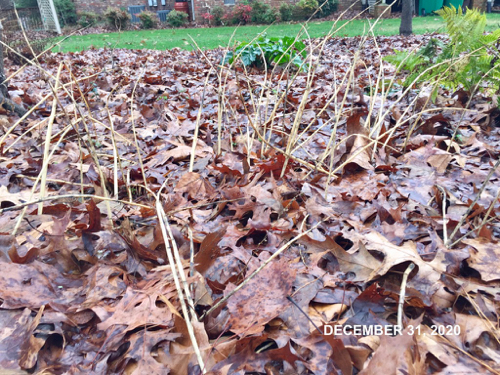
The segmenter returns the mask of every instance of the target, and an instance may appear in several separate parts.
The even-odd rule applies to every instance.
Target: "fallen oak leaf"
[[[0,260],[3,256],[5,261],[9,259],[14,263],[24,264],[28,263],[34,259],[38,255],[39,251],[38,247],[33,247],[28,250],[23,256],[19,255],[19,247],[14,236],[7,234],[0,233]]]
[[[175,192],[181,193],[185,193],[187,192],[190,198],[199,200],[202,199],[212,198],[215,194],[215,190],[209,182],[204,179],[201,175],[195,172],[187,172],[182,175],[174,189]]]
[[[33,335],[35,330],[39,323],[45,308],[42,306],[35,317],[31,318],[31,311],[27,308],[19,315],[13,316],[11,320],[0,329],[0,363],[1,373],[4,373],[4,369],[18,370],[21,369],[32,369],[36,363],[39,350],[41,349],[45,342],[45,339]]]
[[[412,321],[408,327],[399,335],[391,337],[383,335],[381,339],[380,345],[374,354],[367,366],[358,375],[367,375],[378,374],[395,375],[403,373],[410,375],[414,375],[425,374],[428,367],[425,360],[425,353],[421,353],[418,343],[418,336],[410,334],[410,329],[419,325],[421,321]]]
[[[363,291],[354,301],[351,306],[353,315],[344,323],[351,326],[362,325],[385,325],[389,324],[384,317],[387,313],[387,309],[384,305],[388,299],[392,299],[394,301],[398,301],[398,296],[393,293],[387,291],[375,282]]]
[[[487,239],[481,237],[474,239],[466,239],[461,241],[475,249],[471,251],[471,255],[467,262],[469,266],[479,272],[483,281],[488,282],[500,279],[500,269],[498,266],[498,260],[500,257],[500,247]]]
[[[174,317],[176,332],[182,335],[174,342],[170,342],[169,349],[158,353],[161,363],[168,363],[172,375],[184,375],[192,372],[187,370],[199,366],[194,349],[188,334],[186,323],[182,317],[175,315]],[[234,352],[237,341],[231,338],[225,342],[214,344],[209,339],[203,323],[193,319],[191,322],[199,349],[203,358],[206,359],[205,364],[205,370],[213,368],[217,364],[231,356]]]
[[[195,261],[195,268],[200,274],[205,275],[206,271],[208,270],[218,257],[222,255],[220,246],[218,245],[220,241],[224,236],[226,232],[226,228],[223,228],[218,231],[207,234],[200,245],[200,249],[196,254],[194,259]]]
[[[366,170],[374,170],[374,166],[370,163],[371,159],[371,150],[372,148],[368,139],[360,135],[355,135],[353,143],[350,151],[344,155],[344,158],[347,163],[344,168],[348,168],[349,165],[354,164]]]
[[[419,268],[418,272],[422,278],[426,278],[428,283],[432,284],[438,281],[441,274],[446,272],[446,264],[442,257],[438,256],[431,262],[426,262],[422,260],[417,250],[416,244],[412,241],[408,241],[399,246],[393,244],[385,237],[381,234],[373,230],[362,233],[358,233],[350,232],[343,235],[354,242],[363,243],[368,251],[376,251],[381,253],[385,256],[382,262],[374,263],[373,270],[367,281],[371,280],[378,276],[383,276],[394,266],[407,262],[413,262]]]
[[[313,331],[309,336],[301,338],[292,338],[292,340],[298,347],[296,350],[297,354],[308,360],[303,363],[313,374],[322,374],[339,373],[337,372],[332,372],[339,368],[341,374],[352,375],[352,362],[349,353],[341,340],[330,335],[321,335],[317,331]],[[335,369],[332,369],[332,359]]]
[[[117,305],[113,307],[104,308],[97,306],[91,309],[98,315],[102,322],[97,325],[97,329],[106,331],[115,329],[112,326],[125,326],[124,331],[131,331],[139,327],[147,325],[153,325],[159,327],[169,327],[173,326],[173,316],[169,309],[156,306],[156,301],[159,295],[145,293],[145,292],[133,290],[129,287]]]
[[[166,142],[172,143],[176,146],[169,150],[162,150],[150,153],[145,159],[148,162],[144,165],[150,168],[156,168],[161,166],[165,164],[168,160],[172,159],[174,161],[180,161],[190,157],[193,147],[168,141]],[[196,158],[197,157],[203,158],[208,156],[213,155],[213,149],[210,147],[203,144],[201,140],[198,141],[195,151]]]
[[[432,167],[436,168],[436,170],[439,174],[443,174],[446,170],[449,164],[453,159],[453,155],[452,155],[448,153],[439,153],[429,156],[427,159],[427,163],[429,163]]]
[[[142,330],[130,336],[129,341],[130,345],[124,356],[124,360],[127,363],[125,367],[127,369],[126,373],[141,375],[144,374],[155,375],[170,374],[169,368],[170,362],[163,363],[158,360],[158,355],[157,351],[162,349],[170,343],[174,341],[182,335],[179,333],[160,331],[152,331]]]
[[[349,280],[353,282],[365,282],[369,281],[375,277],[373,274],[375,269],[381,267],[382,262],[370,254],[367,250],[363,242],[359,242],[358,250],[354,252],[344,250],[335,240],[328,236],[325,236],[325,240],[321,242],[310,240],[306,237],[305,237],[299,241],[308,248],[308,252],[313,254],[318,252],[323,253],[327,251],[331,252],[335,257],[339,264],[341,271],[346,274],[350,273],[355,274]]]
[[[121,226],[117,232],[120,236],[127,244],[133,252],[133,254],[139,258],[154,261],[160,264],[164,264],[166,261],[166,256],[163,252],[159,252],[155,250],[150,249],[139,241],[133,232],[128,218],[123,221]]]
[[[295,362],[305,362],[296,352],[290,342],[286,341],[283,346],[279,345],[280,339],[277,343],[279,347],[277,349],[267,350],[262,352],[258,351],[258,346],[263,344],[266,341],[267,335],[254,337],[250,336],[239,340],[236,344],[232,343],[233,348],[229,357],[217,363],[208,374],[213,375],[230,375],[240,373],[256,372],[260,373],[273,374],[270,370],[269,366],[276,363],[283,364],[283,368],[287,364],[288,368],[293,367],[291,372],[282,372],[285,375],[298,373],[295,367]]]
[[[85,249],[92,257],[94,254],[94,247],[92,241],[93,240],[92,233],[100,231],[102,229],[101,224],[101,219],[100,214],[101,216],[100,210],[92,198],[87,205],[86,204],[89,218],[89,223],[86,229],[82,229],[81,234]]]
[[[79,297],[75,290],[79,290],[75,285],[75,281],[66,278],[53,266],[35,260],[34,262],[27,264],[20,264],[0,262],[0,266],[3,270],[0,273],[0,300],[2,300],[0,307],[10,309],[27,307],[33,309],[37,309],[44,305],[49,305],[57,302],[59,310],[74,303]]]
[[[0,200],[1,208],[4,208],[12,206],[16,206],[28,202],[33,201],[38,199],[39,195],[38,193],[32,195],[30,191],[20,191],[16,193],[10,193],[6,185],[2,185],[0,188]]]
[[[239,335],[245,336],[262,332],[264,325],[279,315],[282,310],[284,310],[289,303],[287,299],[295,279],[295,270],[291,269],[285,261],[281,260],[270,263],[265,269],[264,267],[254,278],[250,280],[246,286],[228,300],[227,306],[230,316],[227,324],[231,327],[231,331]],[[226,289],[225,293],[229,293],[235,288],[234,284],[230,284]]]

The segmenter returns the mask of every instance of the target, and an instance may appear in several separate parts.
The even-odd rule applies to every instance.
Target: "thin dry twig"
[[[156,198],[156,208],[166,249],[167,255],[172,272],[181,307],[188,332],[198,363],[203,374],[207,372],[204,363],[194,331],[189,312],[184,299],[184,293],[186,293],[186,298],[189,298],[189,289],[185,281],[185,277],[184,275],[183,283],[185,288],[183,294],[183,289],[180,282],[178,274],[181,274],[181,280],[184,274],[182,265],[175,261],[172,249],[169,243],[176,244],[170,231],[167,230],[168,220],[162,207],[160,201],[161,194],[160,196],[161,188]],[[193,316],[195,315],[193,310]]]
[[[406,290],[406,286],[408,278],[411,272],[415,267],[415,263],[410,263],[403,275],[401,286],[399,299],[398,303],[398,307],[397,324],[401,329],[401,333],[403,330],[403,315],[404,311],[403,310]]]
[[[68,194],[66,195],[60,195],[44,197],[43,199],[40,199],[23,203],[17,205],[4,208],[0,208],[0,214],[11,211],[17,211],[29,206],[38,204],[42,202],[58,200],[71,200],[75,201],[81,199],[92,199],[96,200],[109,201],[121,203],[125,205],[130,205],[142,208],[150,209],[152,207],[134,202],[125,201],[117,199],[106,197],[98,196],[90,194]]]

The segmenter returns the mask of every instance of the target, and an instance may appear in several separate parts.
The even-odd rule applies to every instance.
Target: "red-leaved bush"
[[[207,13],[202,14],[201,16],[208,24],[212,24],[212,20],[214,19],[214,15],[207,12]]]
[[[252,7],[249,5],[239,4],[234,7],[232,12],[228,12],[226,15],[227,17],[226,19],[233,24],[243,24],[250,23],[251,19],[251,17]]]

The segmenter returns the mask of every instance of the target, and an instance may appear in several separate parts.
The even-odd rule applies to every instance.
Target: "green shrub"
[[[278,38],[269,38],[262,36],[251,44],[244,42],[237,46],[234,51],[228,52],[224,63],[232,64],[236,59],[240,59],[245,66],[251,66],[261,68],[266,64],[268,68],[274,63],[278,65],[282,65],[290,63],[300,69],[304,69],[303,59],[306,59],[306,47],[304,43],[300,41],[296,41],[295,38],[290,37]]]
[[[118,30],[125,29],[129,23],[131,18],[129,14],[125,11],[115,7],[108,7],[104,14],[105,20],[106,18],[107,23],[110,27]]]
[[[76,9],[74,3],[70,0],[54,0],[54,5],[58,15],[59,21],[62,28],[66,25],[73,25],[77,23],[77,16]]]
[[[174,10],[173,10],[168,14],[167,18],[167,22],[173,27],[180,27],[187,23],[188,19],[188,15],[187,13]]]
[[[156,28],[156,27],[158,23],[158,17],[156,13],[147,11],[143,11],[137,16],[140,20],[142,29],[151,29]]]
[[[266,13],[271,10],[271,6],[261,1],[257,0],[257,1],[252,2],[252,9],[250,13],[252,23],[264,24],[267,23],[266,20]]]
[[[309,18],[310,14],[298,5],[294,5],[296,6],[292,6],[292,20],[299,21],[304,20]]]
[[[317,9],[319,5],[317,0],[299,0],[301,1],[297,4],[296,8],[298,8],[296,14],[298,17],[305,18],[309,18]]]
[[[84,11],[77,13],[78,21],[78,25],[82,27],[87,27],[95,24],[102,21],[102,17],[98,14],[93,12],[89,12]]]
[[[294,10],[295,6],[288,3],[282,3],[279,8],[280,16],[281,21],[286,22],[291,21],[293,18]]]
[[[338,0],[319,0],[319,5],[322,6],[319,13],[319,16],[324,17],[329,15],[337,11],[338,5]]]
[[[38,7],[38,5],[37,0],[18,0],[14,1],[14,4],[17,9],[28,8]]]
[[[211,9],[210,14],[213,15],[213,24],[216,26],[221,26],[223,23],[223,19],[225,14],[225,10],[223,7],[219,6],[216,6]]]
[[[265,13],[264,18],[264,23],[267,24],[271,24],[276,21],[279,21],[280,19],[280,13],[278,9],[273,7],[272,7]]]

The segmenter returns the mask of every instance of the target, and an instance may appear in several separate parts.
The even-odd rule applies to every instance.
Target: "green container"
[[[462,6],[463,8],[463,0],[444,0],[444,6],[450,7],[450,5],[451,5],[458,9],[459,6]]]
[[[430,15],[431,13],[440,9],[443,7],[444,0],[420,0],[418,6],[418,14],[421,15]],[[446,0],[449,1],[457,1],[455,0]]]

